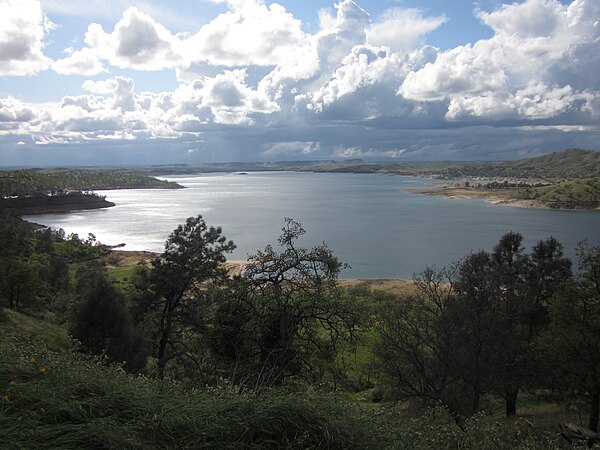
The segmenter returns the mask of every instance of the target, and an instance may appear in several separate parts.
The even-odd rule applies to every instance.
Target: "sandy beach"
[[[551,209],[549,205],[536,200],[526,200],[516,198],[514,189],[491,190],[493,189],[479,190],[465,188],[440,186],[426,189],[409,189],[408,192],[416,194],[442,196],[452,199],[480,199],[485,200],[493,204],[524,208],[547,209]]]
[[[338,280],[339,286],[343,288],[352,288],[360,286],[365,286],[371,289],[384,291],[388,293],[397,294],[406,293],[413,285],[413,281],[406,279],[366,279],[342,278]],[[109,254],[104,257],[108,267],[123,267],[139,265],[149,265],[153,259],[160,255],[157,253],[146,251],[112,250]],[[237,260],[224,262],[224,268],[227,270],[229,277],[240,276],[243,270],[249,263],[249,261]]]

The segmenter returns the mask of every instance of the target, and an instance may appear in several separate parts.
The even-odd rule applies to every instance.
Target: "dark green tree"
[[[75,308],[71,325],[71,334],[80,341],[84,349],[93,355],[103,355],[109,361],[124,362],[127,369],[136,370],[144,366],[145,358],[141,346],[141,337],[134,328],[126,300],[125,295],[111,283],[104,272],[98,267],[92,265],[79,269],[77,276],[77,286],[76,291],[78,302]]]
[[[463,402],[458,393],[456,378],[453,373],[455,365],[452,326],[448,317],[455,301],[452,272],[448,269],[436,270],[429,268],[414,278],[416,292],[409,295],[390,298],[380,304],[376,309],[375,329],[377,333],[374,351],[379,361],[378,367],[395,396],[402,400],[415,400],[429,407],[444,405],[457,420],[462,412],[461,406]]]
[[[241,279],[237,280],[229,300],[219,306],[216,316],[219,325],[214,327],[213,351],[237,365],[238,381],[244,383],[253,382],[255,387],[269,386],[280,383],[290,376],[301,376],[307,379],[320,379],[336,359],[340,343],[352,337],[359,322],[359,315],[337,288],[337,276],[344,266],[324,244],[309,249],[299,246],[297,240],[306,233],[300,224],[290,219],[285,219],[285,225],[278,239],[280,249],[275,249],[271,245],[249,257],[250,264],[245,267]],[[230,347],[221,346],[221,342],[227,342]]]
[[[572,395],[584,398],[589,402],[589,413],[588,428],[597,432],[600,413],[600,247],[590,248],[581,244],[579,251],[579,272],[575,279],[563,285],[550,302],[550,326],[543,334],[540,344],[544,361],[547,365],[557,388]]]
[[[225,238],[220,227],[208,227],[201,215],[187,219],[185,225],[179,225],[171,234],[166,242],[164,252],[153,261],[150,276],[150,288],[153,294],[144,307],[144,316],[153,320],[156,332],[153,337],[155,344],[155,355],[157,359],[157,377],[164,378],[168,361],[175,357],[182,362],[186,359],[194,361],[194,350],[185,339],[186,332],[191,328],[197,327],[201,319],[198,315],[199,305],[207,299],[209,286],[221,283],[228,277],[222,265],[226,261],[225,254],[235,249],[234,243]]]
[[[511,232],[503,236],[493,252],[495,287],[499,301],[495,314],[500,322],[493,361],[494,371],[494,390],[504,398],[507,416],[516,415],[518,393],[523,385],[529,383],[539,375],[538,367],[531,364],[531,352],[536,338],[547,325],[547,302],[561,284],[571,276],[571,261],[563,256],[561,244],[553,237],[539,241],[532,249],[530,254],[525,253],[522,243],[523,238],[519,233]]]
[[[10,309],[19,310],[26,304],[30,304],[34,300],[39,287],[41,283],[37,275],[37,267],[33,264],[19,257],[5,258],[0,259],[0,297],[5,299]]]
[[[531,256],[523,251],[521,234],[511,232],[503,236],[493,252],[480,251],[467,256],[450,269],[441,271],[446,277],[432,276],[436,272],[429,269],[416,279],[417,293],[395,304],[387,305],[378,318],[380,340],[377,348],[384,371],[401,395],[417,397],[426,403],[439,402],[447,406],[456,417],[474,414],[479,410],[482,396],[486,393],[495,393],[505,398],[507,415],[515,415],[518,390],[525,384],[535,384],[534,380],[539,374],[539,367],[531,363],[531,353],[536,339],[547,324],[547,300],[570,275],[570,261],[562,256],[562,246],[553,238],[541,241],[533,248]],[[440,289],[442,277],[446,279],[445,289]]]

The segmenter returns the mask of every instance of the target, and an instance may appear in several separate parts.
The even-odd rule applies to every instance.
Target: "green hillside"
[[[30,195],[41,192],[57,192],[73,190],[82,191],[112,189],[143,188],[180,188],[179,184],[153,178],[137,171],[120,169],[29,169],[28,170],[0,171],[0,195]]]
[[[578,149],[570,149],[560,152],[556,152],[538,157],[515,161],[513,162],[507,161],[501,164],[508,167],[513,167],[525,170],[530,170],[551,173],[563,173],[565,177],[574,178],[583,178],[600,174],[600,152]]]
[[[536,200],[551,204],[562,204],[571,202],[576,203],[587,203],[600,205],[600,176],[596,177],[563,181],[549,186],[531,188],[523,191],[522,198]]]
[[[518,448],[534,450],[548,448],[550,442],[525,420],[502,423],[485,420],[480,416],[466,420],[462,431],[442,409],[421,418],[412,418],[393,409],[381,409],[377,412],[362,410],[345,396],[312,391],[268,390],[259,395],[251,392],[240,393],[235,386],[228,385],[204,390],[187,388],[184,384],[125,373],[118,365],[104,365],[98,359],[69,351],[70,342],[62,329],[39,320],[0,308],[0,426],[3,448],[102,449],[116,448],[123,449],[324,449],[476,449]]]
[[[458,178],[467,176],[490,177],[503,177],[526,178],[543,179],[554,181],[565,179],[586,178],[598,176],[600,172],[600,151],[596,151],[576,149],[570,149],[565,151],[552,153],[538,157],[512,161],[505,161],[494,163],[465,163],[457,167],[450,168],[445,171],[447,175]]]
[[[535,179],[545,179],[551,181],[580,178],[593,177],[600,174],[600,151],[595,151],[576,149],[571,149],[564,151],[527,159],[512,161],[490,162],[453,162],[447,161],[420,163],[408,162],[367,163],[362,161],[343,162],[331,161],[315,163],[308,163],[298,166],[289,167],[290,170],[323,172],[356,173],[389,173],[403,175],[431,175],[446,178],[485,177],[501,177]]]

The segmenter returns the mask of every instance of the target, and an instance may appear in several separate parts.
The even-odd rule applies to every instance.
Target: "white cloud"
[[[278,105],[272,102],[258,91],[249,88],[244,81],[246,74],[244,70],[227,71],[213,78],[204,78],[202,87],[197,91],[201,101],[200,105],[210,108],[215,122],[225,124],[248,124],[252,123],[251,115],[258,113],[268,114],[279,110]]]
[[[194,35],[185,42],[188,59],[192,61],[207,61],[211,64],[235,67],[250,65],[273,66],[294,58],[296,52],[304,46],[306,38],[301,29],[301,22],[293,17],[284,7],[276,3],[267,6],[260,1],[254,0],[228,1],[231,10],[220,15],[204,26]]]
[[[85,48],[79,51],[76,51],[67,57],[56,61],[52,65],[52,69],[59,74],[64,75],[80,75],[89,76],[96,75],[103,72],[107,72],[107,69],[103,65],[99,58],[91,48]]]
[[[365,149],[354,147],[336,147],[333,153],[334,158],[350,159],[375,158],[395,159],[402,158],[408,150],[404,149],[383,150],[371,148]]]
[[[523,3],[504,4],[500,9],[489,13],[483,12],[478,13],[479,18],[487,25],[495,31],[497,35],[516,36],[523,38],[549,37],[555,35],[563,25],[564,20],[561,16],[563,15],[564,8],[558,1],[552,0],[529,0]]]
[[[374,46],[384,46],[388,47],[395,52],[409,52],[424,44],[426,35],[436,29],[448,20],[444,16],[432,17],[423,17],[421,11],[414,9],[390,8],[384,12],[378,21],[370,25],[367,29],[367,42]]]
[[[11,97],[0,99],[0,122],[28,122],[34,119],[35,115],[34,112],[20,101]]]
[[[162,25],[157,22],[151,17],[134,7],[129,7],[123,14],[122,18],[116,23],[114,30],[110,33],[105,32],[101,25],[94,23],[89,26],[84,39],[86,47],[78,51],[74,51],[71,55],[56,62],[53,67],[58,73],[69,74],[93,75],[105,71],[101,61],[107,61],[110,65],[122,68],[130,68],[143,71],[154,71],[176,67],[187,64],[182,54],[182,43],[180,39],[173,35]]]
[[[390,55],[386,48],[357,45],[352,50],[344,59],[329,81],[314,95],[311,103],[307,107],[320,113],[326,106],[335,102],[344,96],[377,84],[384,84],[390,87],[389,94],[393,95],[395,86],[401,81],[402,72],[401,59],[398,55]]]
[[[47,32],[53,28],[53,24],[47,19],[42,10],[38,0],[1,0],[0,5],[0,75],[17,76],[32,75],[47,69],[51,63],[51,59],[43,54],[44,38]]]
[[[268,145],[268,148],[263,153],[264,156],[271,157],[286,158],[299,156],[304,157],[317,153],[321,150],[320,143],[311,141],[291,141],[287,142],[279,142]]]
[[[600,15],[600,3],[593,0],[576,0],[567,7],[555,0],[527,0],[522,3],[502,6],[499,10],[488,13],[478,12],[480,19],[495,31],[492,38],[452,49],[440,54],[435,61],[416,71],[409,73],[397,93],[407,100],[420,102],[437,101],[448,101],[447,119],[474,117],[494,119],[546,119],[577,111],[592,110],[594,95],[588,90],[600,87],[597,74],[600,69],[599,45],[600,29],[598,22]],[[576,89],[571,85],[572,81],[577,83]]]

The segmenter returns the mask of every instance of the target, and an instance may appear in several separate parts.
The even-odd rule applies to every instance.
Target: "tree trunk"
[[[590,412],[588,428],[594,432],[598,432],[598,424],[600,413],[600,390],[595,390],[590,396]]]
[[[164,378],[166,362],[166,348],[168,341],[168,334],[164,330],[159,341],[158,357],[157,370],[157,377],[162,380]]]
[[[472,414],[476,414],[479,410],[479,408],[481,392],[479,380],[478,380],[476,384],[473,387],[474,391],[473,392],[471,411]]]
[[[518,390],[515,390],[511,392],[506,392],[505,397],[506,417],[516,416],[517,402]]]
[[[158,355],[157,372],[157,377],[160,379],[164,379],[166,364],[166,351],[167,345],[169,340],[173,317],[171,307],[170,309],[168,304],[165,309],[161,323],[161,337],[159,343]]]

